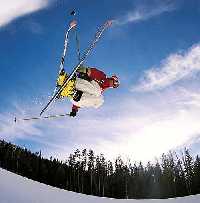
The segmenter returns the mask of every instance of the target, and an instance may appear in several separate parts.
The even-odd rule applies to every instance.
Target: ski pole
[[[57,118],[61,117],[70,116],[70,115],[68,112],[67,114],[64,114],[52,115],[40,117],[42,116],[39,117],[35,117],[25,118],[17,119],[15,116],[14,120],[15,124],[17,121],[24,121],[39,120],[46,119]]]

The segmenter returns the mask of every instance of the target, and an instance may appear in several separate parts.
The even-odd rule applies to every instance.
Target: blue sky
[[[159,157],[163,152],[167,152],[172,149],[180,150],[186,146],[191,148],[194,154],[199,153],[200,143],[200,92],[199,88],[200,56],[200,1],[196,0],[185,1],[181,0],[158,0],[94,1],[46,0],[14,1],[1,2],[0,23],[0,86],[1,90],[0,103],[0,138],[25,146],[35,151],[42,150],[46,157],[55,156],[63,159],[77,148],[92,148],[98,153],[102,152],[110,159],[120,154],[126,158],[145,161],[152,160],[155,156]],[[86,48],[93,36],[98,26],[110,18],[114,20],[113,27],[106,31],[95,49],[88,58],[86,65],[99,67],[109,75],[115,73],[120,77],[121,85],[119,89],[112,89],[105,92],[105,103],[100,109],[81,109],[78,117],[73,119],[67,118],[47,121],[21,122],[16,125],[12,122],[15,116],[20,118],[33,116],[37,116],[53,91],[63,47],[64,32],[71,19],[69,13],[74,7],[77,11],[78,29],[80,37],[81,52]],[[71,105],[69,101],[65,100],[52,105],[45,115],[70,112]],[[74,46],[75,46],[74,37],[70,35],[70,42],[68,55],[66,59],[66,70],[70,71],[77,62]]]

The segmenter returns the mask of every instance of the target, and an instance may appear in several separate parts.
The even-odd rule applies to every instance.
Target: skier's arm
[[[112,84],[110,83],[110,79],[108,78],[107,77],[101,85],[102,92],[103,91],[107,89],[112,87]]]
[[[70,112],[70,116],[75,117],[77,114],[79,108],[81,108],[75,105],[72,106],[72,111]]]
[[[88,76],[93,80],[99,80],[99,81],[107,79],[106,78],[106,74],[104,72],[97,69],[93,67],[92,67],[88,69]]]
[[[89,79],[94,80],[100,80],[98,81],[106,80],[106,74],[102,71],[101,71],[94,67],[88,67],[83,66],[79,67],[77,71],[81,76],[82,77],[79,77],[84,79],[83,75],[84,77],[84,75],[88,77],[90,77],[85,80]]]

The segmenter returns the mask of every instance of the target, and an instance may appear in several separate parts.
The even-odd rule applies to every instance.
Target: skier
[[[78,84],[78,82],[76,82],[76,77],[75,75],[77,71],[83,64],[86,59],[92,51],[101,37],[105,30],[111,26],[112,24],[112,20],[107,20],[103,25],[99,27],[96,33],[94,38],[89,45],[85,50],[82,55],[80,55],[79,42],[79,41],[76,34],[77,50],[78,58],[79,62],[72,70],[68,77],[64,70],[64,66],[65,58],[67,51],[68,44],[69,34],[71,30],[75,29],[75,33],[77,32],[76,29],[77,22],[76,21],[72,21],[69,26],[69,27],[65,33],[64,47],[63,52],[61,59],[60,65],[59,76],[58,80],[57,85],[60,88],[55,88],[54,92],[51,98],[41,111],[40,116],[43,114],[56,98],[65,97],[70,97],[72,101],[73,100],[73,96],[75,93],[75,87],[74,89],[75,83]],[[79,106],[77,107],[86,106],[93,106],[88,104],[87,105],[73,104]],[[115,84],[116,82],[117,84],[117,77],[113,76],[112,80],[116,80]],[[76,89],[84,93],[89,93],[86,91],[82,91],[78,89]],[[104,73],[105,77],[106,78],[102,79],[102,84],[104,79],[108,79]],[[73,115],[76,114],[71,112],[71,116],[75,116]],[[94,83],[92,78],[92,80],[87,82],[89,82]],[[87,74],[84,75],[90,75],[89,70]],[[76,13],[72,12],[72,16]],[[101,85],[99,81],[99,85],[101,88]],[[78,94],[77,91],[76,94]]]
[[[59,96],[59,98],[62,97],[69,97],[73,105],[70,114],[70,116],[75,117],[77,114],[79,108],[82,107],[92,107],[96,108],[100,107],[103,103],[104,101],[103,96],[102,94],[105,89],[110,88],[115,88],[119,87],[119,81],[118,76],[114,75],[108,78],[104,72],[94,67],[87,67],[81,66],[76,72],[76,78],[72,78],[65,88],[63,90]],[[66,78],[67,77],[67,73],[63,70],[59,76],[57,81],[57,85],[61,86]]]

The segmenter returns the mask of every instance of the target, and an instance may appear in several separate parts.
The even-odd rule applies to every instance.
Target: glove
[[[71,113],[70,111],[70,116],[73,117],[75,117],[77,115],[77,111],[74,109],[72,109]]]

